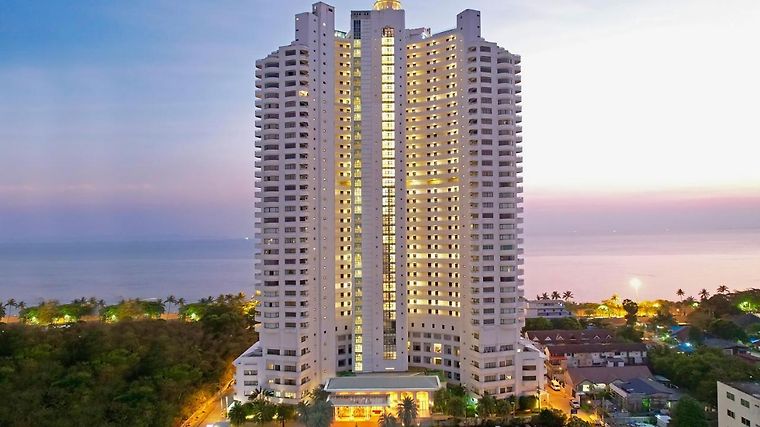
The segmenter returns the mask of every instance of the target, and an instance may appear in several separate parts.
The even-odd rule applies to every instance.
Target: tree
[[[231,425],[236,427],[241,426],[246,422],[247,412],[245,407],[239,402],[235,402],[228,412],[228,417]]]
[[[466,395],[453,394],[449,400],[448,415],[455,417],[463,417],[467,415],[467,399]]]
[[[399,424],[397,419],[391,414],[385,413],[385,412],[379,416],[378,425],[380,427],[398,427]]]
[[[297,407],[298,420],[308,427],[329,427],[333,421],[334,414],[333,410],[333,406],[331,402],[327,401],[327,393],[320,387],[309,392],[308,400],[300,402]]]
[[[708,332],[716,337],[728,340],[738,340],[745,341],[747,340],[747,336],[744,330],[738,325],[731,321],[723,319],[716,319],[711,322],[708,328]]]
[[[272,420],[277,412],[277,406],[263,399],[258,399],[245,404],[248,408],[248,415],[258,424],[264,424]]]
[[[411,427],[415,421],[418,415],[418,407],[416,401],[412,397],[408,396],[404,397],[397,407],[397,417],[401,422],[404,427]]]
[[[554,318],[550,320],[551,326],[553,326],[549,329],[579,330],[584,329],[580,322],[576,318],[572,317],[562,317],[560,318]]]
[[[8,308],[7,312],[9,316],[12,315],[12,311],[9,309],[17,307],[17,304],[15,299],[11,298],[5,304]]]
[[[665,327],[669,327],[677,324],[673,314],[666,310],[659,310],[657,314],[650,319],[650,324],[657,326],[657,325]]]
[[[566,301],[568,301],[574,298],[573,292],[568,290],[563,293],[563,299]]]
[[[555,300],[559,300],[561,298],[561,294],[557,291],[555,291],[557,290],[553,291],[551,295],[551,299]]]
[[[542,330],[548,330],[553,328],[552,322],[548,319],[543,317],[539,317],[537,318],[529,318],[525,319],[525,323],[523,331]]]
[[[449,409],[449,404],[451,396],[451,392],[449,391],[448,387],[444,387],[435,391],[433,395],[433,410],[438,413],[447,414]]]
[[[625,299],[622,304],[623,308],[627,314],[625,316],[627,326],[633,326],[636,324],[637,320],[638,305],[636,302],[629,299]]]
[[[565,415],[561,410],[555,409],[542,409],[539,414],[535,416],[531,419],[531,423],[543,427],[564,427],[568,418]]]
[[[676,294],[682,302],[685,293],[680,287],[676,292]]]
[[[703,288],[699,293],[700,297],[701,300],[703,301],[707,300],[710,294],[709,293],[706,289]]]
[[[542,293],[542,294],[540,299],[545,300],[551,299],[549,298],[549,294],[546,292]]]
[[[694,345],[701,344],[704,340],[704,334],[700,328],[694,326],[690,326],[687,335],[688,340]]]
[[[294,419],[295,415],[295,408],[293,405],[285,404],[280,404],[276,406],[276,415],[277,419],[281,421],[281,427],[285,427],[286,421]]]
[[[5,306],[4,308],[3,304],[0,304],[0,321],[5,317],[6,313]]]
[[[643,333],[635,328],[636,327],[626,325],[622,327],[617,330],[617,336],[622,339],[626,341],[633,342],[642,342]]]
[[[538,406],[538,400],[535,396],[527,395],[523,395],[518,398],[518,405],[520,410],[535,410]]]
[[[717,289],[717,293],[721,294],[725,294],[729,292],[729,288],[725,285],[720,285]]]
[[[480,417],[487,418],[491,416],[496,413],[496,402],[495,398],[491,395],[489,393],[485,392],[483,396],[479,399],[478,404],[478,414]]]
[[[674,427],[706,427],[708,425],[703,407],[698,401],[688,396],[684,396],[675,405],[669,426]]]
[[[504,416],[511,417],[514,410],[514,396],[510,396],[510,398],[496,400],[496,412],[495,412],[497,416]]]
[[[591,427],[590,423],[581,419],[576,416],[572,416],[572,418],[567,422],[566,427]]]
[[[252,392],[249,396],[249,401],[260,400],[265,400],[270,397],[274,397],[274,393],[272,390],[265,388],[258,387],[252,391]]]
[[[176,305],[177,301],[176,297],[174,295],[170,295],[165,299],[165,303],[168,304]]]

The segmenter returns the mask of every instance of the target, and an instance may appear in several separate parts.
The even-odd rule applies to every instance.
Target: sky
[[[289,0],[203,1],[57,2],[6,0],[0,2],[0,241],[241,237],[252,234],[253,189],[254,61],[293,39],[293,15],[310,9],[310,2]],[[760,228],[760,136],[756,125],[760,90],[760,56],[756,55],[760,31],[760,1],[644,0],[628,2],[597,0],[488,0],[428,2],[405,0],[408,27],[428,26],[435,32],[453,28],[456,14],[466,7],[483,10],[483,35],[522,56],[526,230],[529,235],[681,232]],[[349,10],[370,8],[371,0],[335,1],[341,27],[348,28]]]

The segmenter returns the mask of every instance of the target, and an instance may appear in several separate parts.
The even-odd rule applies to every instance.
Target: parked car
[[[571,398],[570,403],[571,408],[575,409],[579,409],[581,405],[580,406],[580,402],[574,399],[572,399]]]
[[[561,390],[561,386],[559,382],[555,379],[552,379],[550,383],[550,385],[551,389],[555,391],[559,391]]]

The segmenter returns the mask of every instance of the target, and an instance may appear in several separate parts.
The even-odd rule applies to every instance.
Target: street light
[[[636,298],[637,302],[639,298],[639,290],[642,285],[642,281],[638,278],[631,278],[629,282],[630,286],[635,290]]]

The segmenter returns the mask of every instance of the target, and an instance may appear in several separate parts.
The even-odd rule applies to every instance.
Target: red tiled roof
[[[577,385],[585,381],[589,381],[595,384],[608,384],[616,380],[627,381],[636,378],[653,378],[652,374],[648,367],[643,365],[629,365],[631,366],[611,367],[571,367],[566,370],[571,379],[573,386]]]
[[[588,329],[584,330],[548,330],[528,331],[524,332],[527,338],[535,342],[546,345],[548,344],[571,343],[594,342],[615,342],[617,339],[613,331],[606,329]]]
[[[576,354],[581,353],[623,352],[627,352],[638,351],[643,352],[647,350],[646,345],[642,343],[622,342],[598,343],[590,342],[592,343],[568,344],[557,344],[545,345],[551,355],[556,355],[572,353]]]

